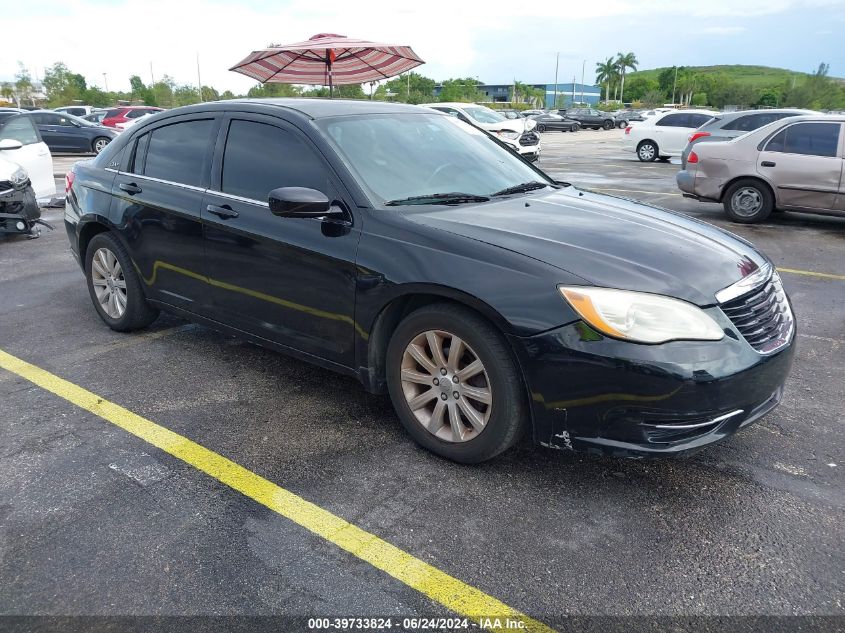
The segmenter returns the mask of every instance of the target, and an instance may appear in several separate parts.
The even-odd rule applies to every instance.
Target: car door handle
[[[776,165],[776,163],[771,161],[762,161],[761,164],[762,167],[775,167]]]
[[[239,217],[239,213],[227,205],[221,206],[210,204],[207,207],[207,211],[211,213],[216,215],[222,219],[226,219],[235,218]]]
[[[132,195],[137,194],[142,192],[142,188],[133,183],[122,183],[118,185],[120,189]]]

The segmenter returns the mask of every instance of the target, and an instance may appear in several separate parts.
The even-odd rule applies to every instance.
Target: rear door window
[[[766,151],[829,157],[836,157],[841,125],[837,123],[817,122],[806,122],[788,126],[772,137],[766,146]]]
[[[143,171],[144,175],[162,180],[194,186],[203,186],[213,123],[213,119],[203,119],[176,123],[158,128],[150,132]]]
[[[673,113],[665,116],[655,123],[657,126],[674,127],[692,127],[689,125],[690,119],[688,113]]]

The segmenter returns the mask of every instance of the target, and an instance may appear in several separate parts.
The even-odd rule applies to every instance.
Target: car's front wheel
[[[755,223],[766,219],[772,212],[774,205],[773,195],[766,185],[759,181],[752,179],[742,179],[732,184],[726,191],[723,198],[723,205],[727,215],[733,221],[739,223]]]
[[[602,126],[604,130],[610,130],[614,128],[615,126],[614,122],[611,120],[605,120]]]
[[[624,120],[621,120],[617,122],[616,127],[620,129],[624,129],[628,124],[628,122]]]
[[[519,438],[525,427],[527,414],[520,373],[504,338],[490,323],[466,308],[450,304],[434,304],[415,310],[399,324],[388,346],[386,367],[388,387],[393,404],[405,429],[422,446],[443,457],[463,463],[476,463],[489,459],[511,447]]]
[[[658,156],[658,148],[655,142],[650,140],[646,140],[639,143],[637,147],[637,157],[642,162],[653,162]]]
[[[570,126],[570,132],[578,132],[580,129],[580,125],[576,123]]]
[[[545,132],[546,128],[545,125],[541,124],[538,124],[536,130],[537,128],[537,132]]]
[[[92,143],[92,149],[95,154],[101,153],[109,143],[111,139],[104,137],[97,137]]]
[[[88,288],[94,306],[102,320],[112,329],[118,331],[129,331],[146,327],[157,318],[159,311],[148,303],[143,292],[140,277],[133,267],[128,252],[117,239],[108,233],[99,233],[89,242],[85,255],[85,269]]]

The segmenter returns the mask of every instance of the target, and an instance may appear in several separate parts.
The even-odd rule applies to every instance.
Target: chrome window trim
[[[767,262],[755,272],[724,288],[715,293],[716,300],[719,304],[723,304],[755,290],[769,281],[774,271],[772,265]]]
[[[117,173],[120,175],[138,179],[170,185],[194,191],[201,192],[207,191],[207,188],[166,180],[128,172],[118,171]]]
[[[248,203],[267,208],[269,208],[269,204],[268,202],[235,195],[213,189],[208,189],[208,192],[214,195],[241,202]]]

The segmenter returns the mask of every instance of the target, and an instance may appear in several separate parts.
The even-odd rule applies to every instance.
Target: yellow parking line
[[[845,275],[809,271],[797,269],[783,268],[778,267],[777,270],[781,272],[800,275],[817,277],[826,279],[845,280]]]
[[[478,623],[479,619],[488,617],[509,618],[516,622],[522,622],[526,631],[552,632],[551,628],[385,541],[187,438],[138,415],[56,375],[0,350],[0,367],[119,427],[201,471],[366,562],[449,609]]]

